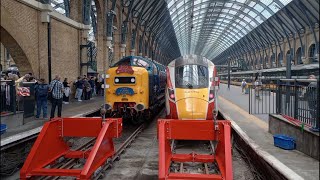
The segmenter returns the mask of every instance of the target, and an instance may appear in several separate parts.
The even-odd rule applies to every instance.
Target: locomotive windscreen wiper
[[[188,88],[192,89],[193,87],[193,85],[188,82],[186,85]]]

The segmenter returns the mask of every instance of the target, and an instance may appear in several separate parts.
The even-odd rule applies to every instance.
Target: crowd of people
[[[1,80],[14,80],[16,83],[16,89],[23,84],[20,83],[27,82],[34,82],[35,84],[34,88],[36,103],[36,119],[39,119],[42,111],[43,119],[48,119],[47,108],[48,110],[48,99],[52,106],[50,114],[50,119],[54,118],[56,107],[58,110],[58,117],[61,117],[62,108],[62,104],[69,104],[71,95],[75,93],[74,99],[80,102],[84,100],[90,100],[95,96],[99,96],[103,95],[103,91],[101,87],[103,83],[103,79],[101,75],[93,76],[85,76],[87,75],[80,76],[74,81],[68,81],[68,78],[64,78],[62,82],[60,76],[56,75],[54,79],[49,83],[43,78],[39,79],[34,78],[33,74],[29,73],[19,78],[19,76],[15,74],[8,73],[8,75],[1,77]],[[72,90],[75,89],[75,91]]]
[[[68,78],[65,78],[63,82],[61,81],[61,77],[57,74],[48,86],[42,78],[39,82],[35,87],[35,92],[37,100],[37,113],[36,118],[40,118],[41,108],[44,112],[43,114],[43,118],[47,119],[45,111],[47,110],[46,104],[48,103],[44,102],[49,98],[42,98],[41,96],[49,97],[51,101],[52,106],[50,116],[50,118],[54,118],[56,107],[58,110],[58,117],[61,117],[62,104],[70,104],[70,96],[72,93],[72,86],[74,86],[76,90],[75,93],[75,99],[80,102],[83,100],[89,100],[93,98],[93,96],[102,95],[101,87],[103,80],[100,75],[96,77],[92,76],[88,77],[86,75],[78,77],[76,81],[68,81]],[[42,91],[47,92],[47,94],[41,93]]]

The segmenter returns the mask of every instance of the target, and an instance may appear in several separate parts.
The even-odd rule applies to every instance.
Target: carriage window
[[[176,68],[176,86],[179,88],[204,88],[208,87],[208,79],[209,81],[208,69],[207,67],[198,65],[185,65]]]

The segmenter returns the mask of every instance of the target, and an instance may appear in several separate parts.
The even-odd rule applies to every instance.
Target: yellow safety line
[[[246,121],[249,123],[254,123],[258,125],[258,126],[266,131],[268,131],[268,124],[262,120],[258,118],[253,115],[248,114],[248,112],[243,109],[230,101],[220,96],[219,95],[220,106],[222,105],[220,104],[225,104],[227,106],[231,107],[239,113],[245,117],[247,117],[243,120]],[[228,114],[230,113],[224,112],[222,113],[226,113]],[[230,118],[230,115],[229,116]]]

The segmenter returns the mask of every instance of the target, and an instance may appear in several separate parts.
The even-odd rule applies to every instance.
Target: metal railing
[[[247,87],[245,90],[249,95],[249,113],[252,114],[276,114],[276,95],[277,85],[273,84],[264,84],[259,86],[251,85],[247,85]]]
[[[0,106],[0,110],[1,114],[10,113],[16,113],[16,93],[15,82],[12,80],[0,80],[1,88],[1,95],[0,102],[1,100]]]
[[[319,81],[312,79],[280,79],[277,84],[277,114],[287,115],[311,127],[315,130],[319,130],[319,120],[320,116],[319,103],[319,94],[320,90],[319,85]]]
[[[305,125],[315,131],[319,131],[319,120],[320,116],[319,103],[320,102],[319,97],[320,90],[319,86],[319,82],[315,79],[279,79],[276,84],[264,84],[256,86],[254,85],[249,85],[247,90],[249,95],[249,114],[280,114],[293,120],[298,121],[299,124]]]

